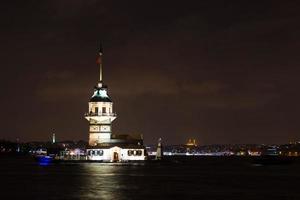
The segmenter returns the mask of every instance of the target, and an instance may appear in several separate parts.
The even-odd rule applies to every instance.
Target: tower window
[[[95,113],[98,113],[98,107],[95,107]]]
[[[102,113],[106,113],[106,107],[102,107]]]
[[[97,153],[98,151],[97,155],[99,156],[103,156],[103,150],[98,150]]]

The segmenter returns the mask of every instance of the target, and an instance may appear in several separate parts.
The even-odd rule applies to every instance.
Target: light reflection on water
[[[83,170],[86,175],[84,178],[81,192],[80,199],[104,199],[102,200],[111,199],[126,199],[126,194],[124,191],[132,189],[137,189],[137,186],[132,186],[127,185],[124,181],[129,175],[123,167],[133,167],[140,164],[107,163],[88,163],[83,165]],[[139,174],[130,174],[135,176],[139,176]]]
[[[45,200],[68,199],[126,199],[203,199],[201,200],[210,199],[229,199],[233,200],[248,199],[262,200],[269,199],[277,200],[286,199],[300,199],[300,194],[298,189],[300,182],[300,175],[299,170],[300,164],[300,160],[292,164],[285,165],[255,166],[248,159],[232,158],[181,158],[180,162],[175,162],[118,163],[55,163],[48,165],[40,165],[30,159],[16,158],[7,157],[1,160],[0,171],[0,199],[41,199]]]

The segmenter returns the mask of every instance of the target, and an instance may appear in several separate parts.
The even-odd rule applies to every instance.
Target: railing
[[[111,116],[116,117],[116,113],[95,113],[91,112],[89,113],[85,113],[85,116]]]

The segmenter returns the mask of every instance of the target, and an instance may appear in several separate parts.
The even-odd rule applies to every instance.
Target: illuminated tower
[[[161,160],[163,155],[162,149],[161,138],[159,138],[157,148],[156,156],[156,160]]]
[[[102,61],[103,51],[101,47],[99,53],[97,57],[97,62],[95,62],[99,65],[100,71],[100,75],[98,84],[94,87],[94,92],[89,102],[89,108],[88,113],[86,113],[85,117],[89,122],[89,145],[92,146],[100,145],[105,143],[109,143],[111,138],[111,125],[112,121],[116,119],[116,115],[113,111],[113,103],[107,91],[107,86],[104,85],[102,80]]]
[[[56,142],[55,132],[54,134],[53,132],[52,139],[52,143],[55,144]]]

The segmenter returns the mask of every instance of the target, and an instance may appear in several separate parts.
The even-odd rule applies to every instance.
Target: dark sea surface
[[[49,199],[162,199],[179,199],[222,200],[226,199],[235,200],[245,200],[252,199],[254,200],[267,199],[275,200],[290,199],[300,200],[300,160],[295,160],[290,163],[263,163],[263,165],[253,163],[253,159],[237,157],[177,157],[169,158],[164,162],[127,163],[123,164],[117,163],[58,163],[47,165],[40,165],[30,157],[16,156],[0,156],[0,175],[1,187],[0,199],[40,199],[44,200]]]

